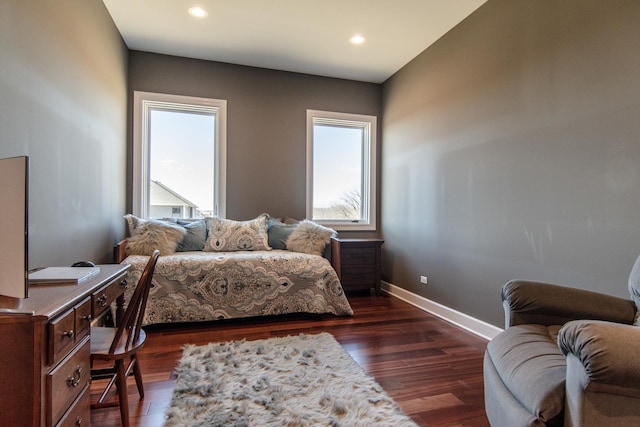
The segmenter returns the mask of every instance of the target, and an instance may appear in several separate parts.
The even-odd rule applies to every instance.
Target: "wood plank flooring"
[[[172,325],[146,328],[148,336],[140,357],[145,387],[145,398],[139,401],[133,378],[128,385],[131,427],[162,426],[163,412],[170,400],[175,380],[173,370],[181,355],[181,349],[184,344],[200,344],[241,339],[251,340],[305,333],[330,332],[343,347],[386,391],[419,426],[489,426],[484,412],[482,362],[486,341],[393,297],[360,294],[348,296],[355,313],[351,318],[328,316],[289,316],[266,319],[236,320],[185,326]],[[91,424],[95,427],[120,426],[119,411],[117,407],[92,410]],[[92,384],[92,399],[96,399],[103,381],[97,381]]]

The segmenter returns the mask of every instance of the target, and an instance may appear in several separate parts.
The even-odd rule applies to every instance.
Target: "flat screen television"
[[[0,206],[2,210],[0,217],[0,295],[15,298],[28,298],[28,220],[29,190],[29,156],[16,157],[0,159]]]

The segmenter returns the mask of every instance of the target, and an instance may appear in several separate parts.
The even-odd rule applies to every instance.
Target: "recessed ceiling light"
[[[201,7],[199,7],[195,6],[188,9],[188,13],[193,16],[195,17],[202,18],[207,17],[208,13],[206,10]]]
[[[362,44],[366,41],[365,37],[360,34],[356,34],[349,39],[349,41],[351,44],[358,45]]]

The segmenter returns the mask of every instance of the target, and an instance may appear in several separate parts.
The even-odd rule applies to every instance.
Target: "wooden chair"
[[[144,391],[140,368],[137,358],[137,352],[144,344],[146,335],[142,327],[142,323],[155,266],[160,252],[155,250],[148,261],[121,320],[116,328],[104,327],[91,327],[91,379],[110,379],[105,389],[96,403],[91,405],[92,408],[110,407],[119,405],[123,427],[128,427],[129,423],[127,388],[127,377],[133,372],[140,398],[144,398]],[[105,397],[115,383],[118,393],[118,401],[104,402]],[[105,361],[114,366],[93,368],[94,363],[96,360]]]

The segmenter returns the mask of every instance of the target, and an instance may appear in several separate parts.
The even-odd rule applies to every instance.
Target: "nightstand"
[[[332,264],[338,276],[345,291],[370,289],[375,288],[376,294],[380,294],[381,268],[381,247],[385,240],[378,239],[349,239],[331,238]]]

